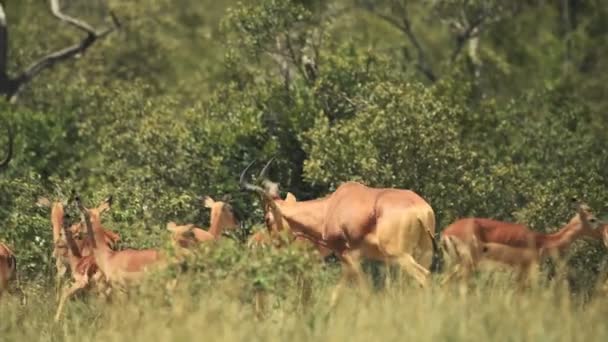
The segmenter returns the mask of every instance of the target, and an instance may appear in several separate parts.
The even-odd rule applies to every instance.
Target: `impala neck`
[[[216,239],[220,237],[224,228],[223,220],[221,218],[221,213],[218,213],[217,210],[213,210],[211,214],[211,219],[210,226],[208,232],[213,235]]]
[[[582,224],[579,215],[571,220],[557,232],[549,234],[542,234],[538,233],[536,234],[537,246],[547,250],[555,250],[562,251],[578,238],[585,234],[583,230]]]

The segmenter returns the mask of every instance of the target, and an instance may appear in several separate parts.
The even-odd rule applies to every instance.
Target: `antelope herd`
[[[600,239],[608,249],[608,224],[601,223],[584,203],[576,203],[576,212],[567,224],[555,233],[545,234],[535,232],[523,225],[484,218],[464,218],[456,221],[443,230],[438,242],[435,238],[436,227],[434,210],[421,196],[411,190],[391,188],[372,188],[357,182],[344,182],[333,192],[319,199],[299,201],[289,192],[284,199],[280,197],[277,184],[265,179],[271,160],[262,168],[255,185],[246,181],[251,162],[240,176],[239,183],[242,189],[260,195],[266,229],[256,233],[249,238],[247,245],[252,248],[262,245],[281,246],[294,243],[313,248],[321,258],[334,254],[342,264],[342,276],[331,296],[331,305],[335,303],[343,287],[353,278],[363,288],[368,287],[361,266],[362,259],[371,259],[398,266],[423,288],[429,286],[430,268],[434,258],[445,255],[450,270],[443,282],[455,277],[466,279],[484,262],[498,263],[514,269],[522,280],[545,258],[559,259],[572,243],[580,238]],[[81,214],[81,220],[70,226],[65,218],[64,204],[43,199],[39,202],[49,207],[58,282],[59,289],[65,272],[70,271],[72,283],[62,290],[55,318],[59,320],[66,301],[79,290],[93,290],[107,297],[114,290],[122,290],[141,279],[149,270],[163,268],[171,261],[168,255],[158,249],[115,249],[120,236],[102,225],[102,215],[111,209],[112,196],[93,208],[87,208],[79,196],[75,195],[72,202]],[[210,227],[206,230],[190,224],[166,223],[176,253],[193,253],[195,246],[220,239],[225,232],[238,228],[239,223],[230,204],[205,197],[202,204],[210,210]],[[6,244],[0,242],[0,297],[10,281],[15,278],[17,261],[14,254]],[[5,169],[12,157],[13,135],[9,126],[8,131],[9,146],[6,155],[0,163],[0,170]]]

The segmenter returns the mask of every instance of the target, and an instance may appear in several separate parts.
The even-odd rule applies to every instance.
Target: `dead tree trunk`
[[[9,75],[7,70],[8,48],[8,27],[3,4],[0,2],[0,94],[11,102],[15,102],[19,93],[23,88],[27,84],[44,70],[49,68],[60,62],[65,61],[85,52],[90,47],[98,40],[103,38],[110,33],[119,27],[119,22],[112,12],[110,14],[113,21],[113,26],[97,32],[95,29],[85,22],[62,13],[59,4],[59,0],[49,0],[50,9],[53,15],[60,20],[86,33],[86,36],[78,43],[58,50],[50,53],[36,61],[24,70],[13,77]]]

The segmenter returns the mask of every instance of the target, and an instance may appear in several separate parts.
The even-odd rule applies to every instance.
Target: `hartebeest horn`
[[[274,160],[276,158],[273,156],[266,164],[264,167],[260,172],[259,176],[258,177],[259,180],[262,180],[266,178],[267,170],[268,172],[269,167]]]
[[[255,162],[255,160],[254,160],[244,169],[240,176],[239,182],[240,186],[242,189],[251,191],[264,195],[265,193],[264,189],[262,187],[246,182],[245,179],[247,172],[250,168]]]
[[[6,126],[8,137],[8,147],[6,156],[3,161],[0,162],[0,171],[4,169],[8,164],[12,158],[13,150],[13,133],[12,128],[10,124],[6,124]]]

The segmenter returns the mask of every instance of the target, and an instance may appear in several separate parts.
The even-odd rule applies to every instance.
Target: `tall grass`
[[[561,281],[550,281],[525,289],[517,288],[509,276],[499,273],[480,277],[466,287],[457,284],[441,287],[437,276],[430,289],[421,289],[405,277],[398,276],[387,285],[378,287],[368,295],[355,289],[346,290],[334,310],[328,308],[330,294],[339,274],[339,267],[323,266],[313,256],[290,249],[279,250],[243,251],[237,244],[224,243],[204,249],[185,263],[151,275],[143,284],[125,294],[116,293],[108,303],[92,296],[82,296],[69,302],[61,322],[53,323],[56,300],[52,285],[32,282],[23,286],[26,301],[19,295],[5,296],[0,304],[0,341],[7,341],[252,341],[417,341],[458,340],[527,341],[608,341],[608,298],[597,295],[584,298],[573,295]],[[256,310],[253,304],[256,293],[266,292],[266,304],[262,312]],[[311,296],[306,301],[306,285],[312,289]]]

